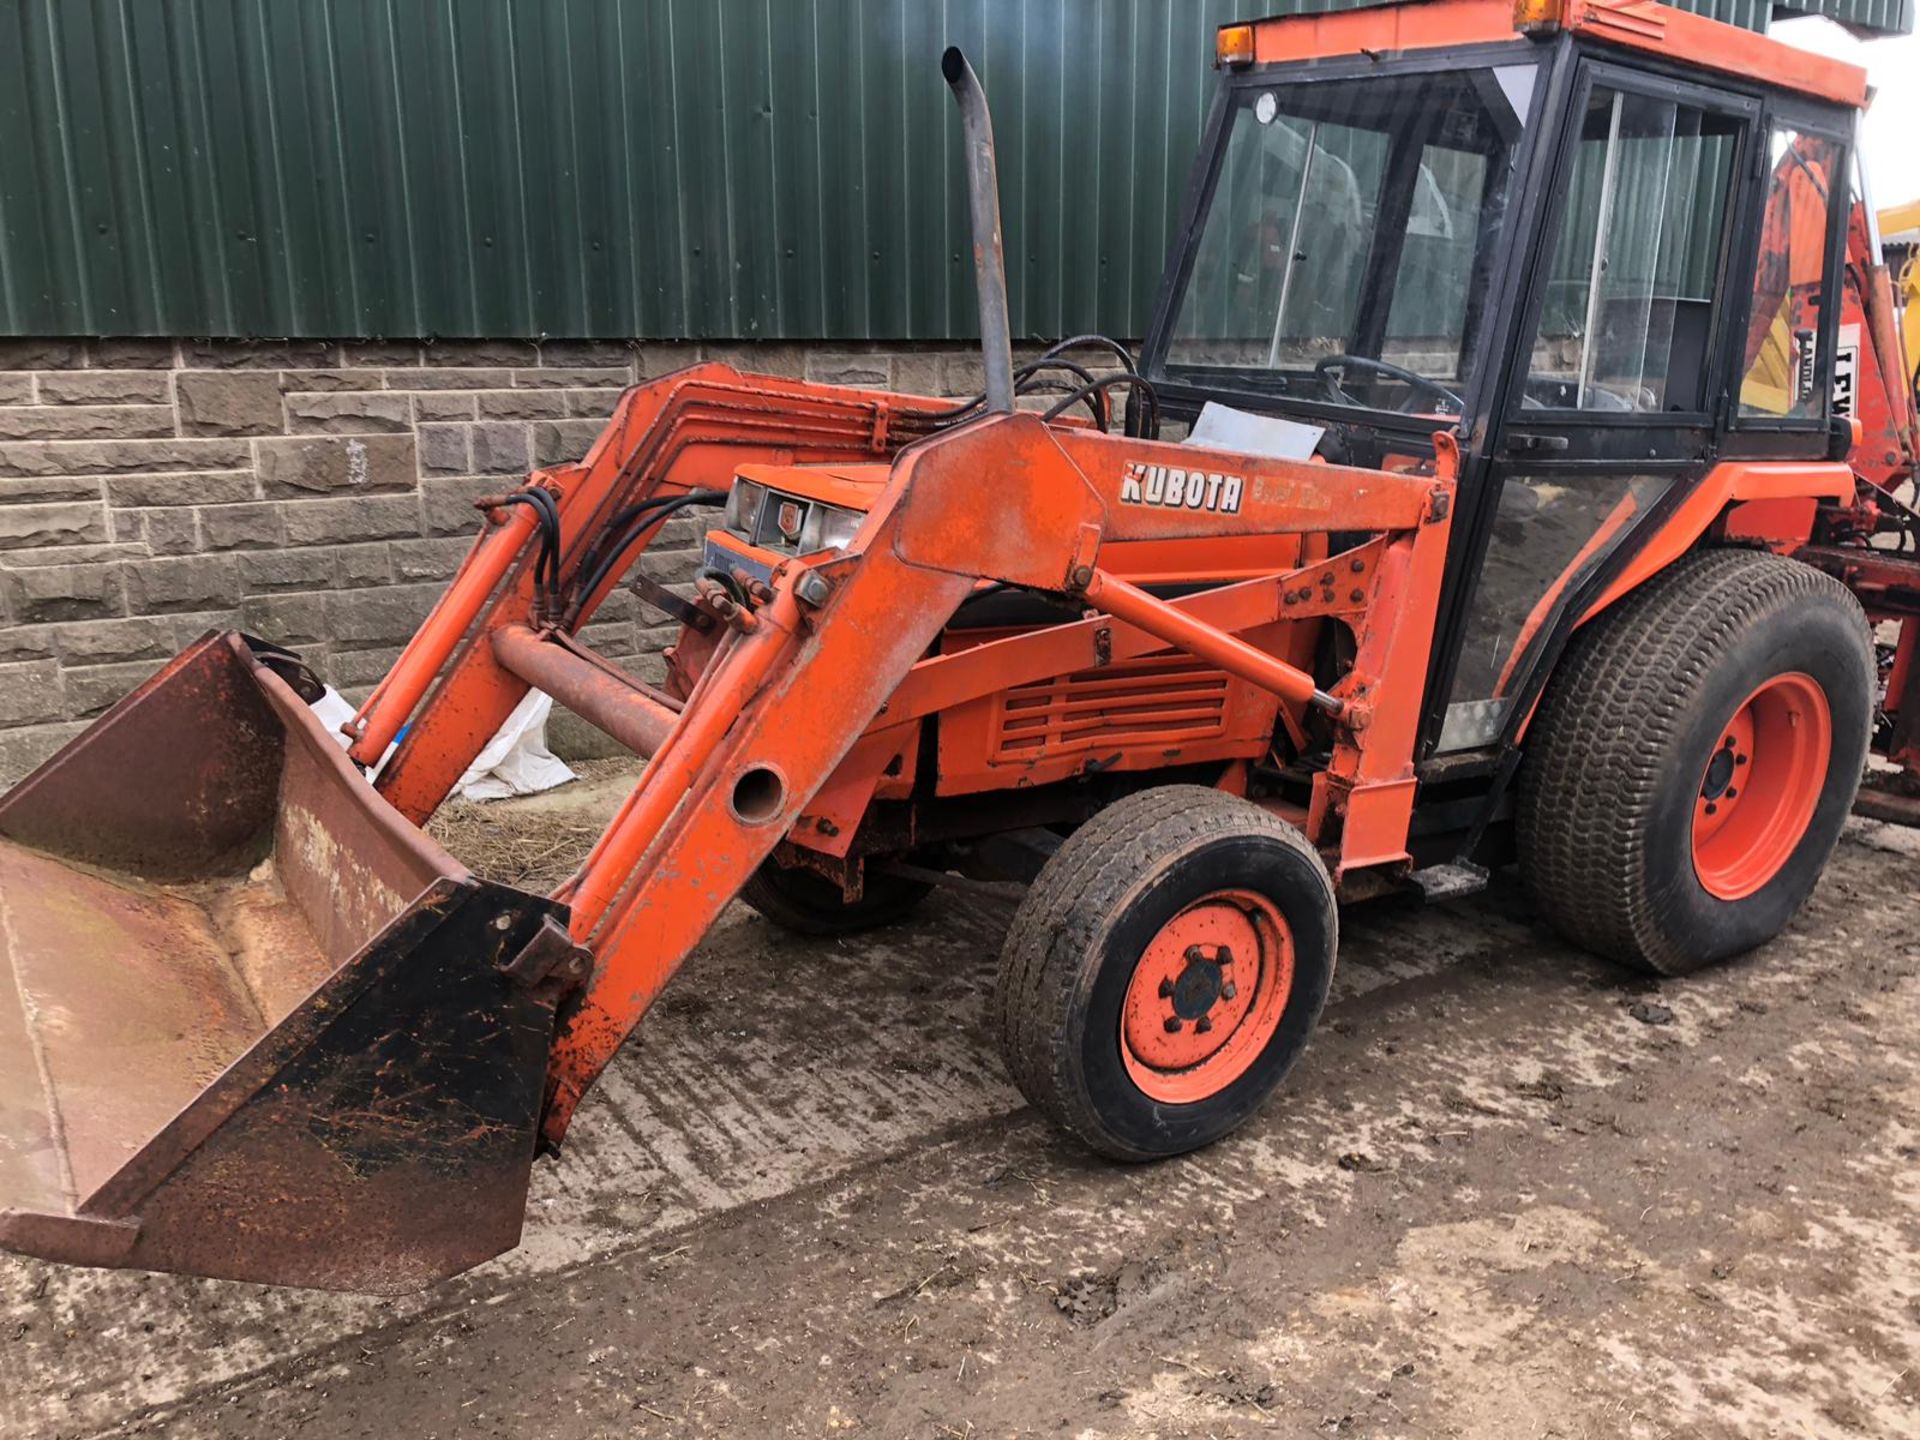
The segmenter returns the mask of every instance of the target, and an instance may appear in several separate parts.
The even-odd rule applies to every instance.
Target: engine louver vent
[[[1182,654],[1135,659],[1007,690],[994,727],[993,760],[1003,762],[1030,759],[1036,752],[1065,753],[1104,747],[1131,747],[1157,743],[1182,744],[1223,734],[1229,681],[1224,673]]]

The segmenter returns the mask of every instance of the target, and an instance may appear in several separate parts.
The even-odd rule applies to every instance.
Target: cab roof
[[[1566,32],[1655,55],[1699,69],[1734,75],[1861,109],[1868,101],[1867,75],[1863,68],[1814,54],[1756,32],[1648,0],[1408,0],[1404,3],[1333,13],[1287,15],[1221,27],[1216,53],[1227,67],[1442,48]]]

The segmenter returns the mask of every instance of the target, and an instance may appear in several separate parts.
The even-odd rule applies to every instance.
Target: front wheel
[[[1331,880],[1317,854],[1298,831],[1245,800],[1201,787],[1168,785],[1125,797],[1084,825],[1049,859],[1015,916],[1002,956],[994,1000],[1002,1053],[1015,1083],[1040,1112],[1103,1156],[1145,1161],[1197,1149],[1230,1132],[1257,1108],[1297,1060],[1326,1000],[1337,946],[1337,914]]]
[[[1574,642],[1549,686],[1527,741],[1517,810],[1521,865],[1531,890],[1554,926],[1575,943],[1654,974],[1677,975],[1752,948],[1776,936],[1810,894],[1832,852],[1860,781],[1869,740],[1876,672],[1870,632],[1858,603],[1836,580],[1797,562],[1756,552],[1722,551],[1689,555],[1592,623]]]

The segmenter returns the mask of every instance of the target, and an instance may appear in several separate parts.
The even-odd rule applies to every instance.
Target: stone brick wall
[[[743,368],[925,393],[975,393],[981,384],[977,352],[970,347],[839,347],[507,342],[410,343],[0,339],[0,784],[24,773],[207,628],[234,626],[299,649],[341,690],[356,696],[383,674],[465,554],[478,525],[471,501],[538,466],[583,455],[623,386],[709,357]],[[615,596],[590,631],[592,644],[641,668],[672,635],[625,593]],[[662,539],[682,548],[648,565],[669,582],[690,574],[698,527],[687,520]]]

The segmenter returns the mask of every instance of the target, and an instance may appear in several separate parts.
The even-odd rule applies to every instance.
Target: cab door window
[[[1821,318],[1836,195],[1845,200],[1846,182],[1841,143],[1831,138],[1776,124],[1769,134],[1770,173],[1758,256],[1740,366],[1738,412],[1744,419],[1823,421],[1831,382],[1830,338]]]
[[[1594,85],[1580,115],[1575,157],[1550,255],[1548,281],[1519,408],[1628,413],[1698,413],[1708,406],[1704,388],[1713,317],[1713,303],[1742,119],[1659,96]]]

